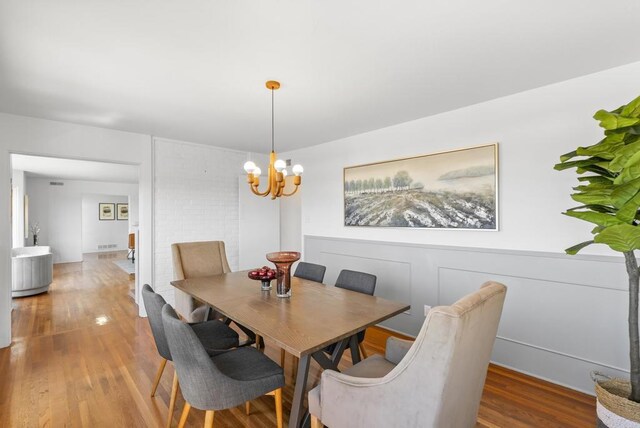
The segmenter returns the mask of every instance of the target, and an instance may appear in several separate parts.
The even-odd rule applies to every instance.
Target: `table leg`
[[[302,355],[299,359],[298,368],[290,416],[289,419],[289,428],[298,428],[304,417],[306,412],[303,404],[310,364],[310,355]]]
[[[354,365],[361,361],[358,343],[357,335],[352,335],[349,341],[349,346],[351,351],[352,361]]]
[[[337,366],[340,361],[345,350],[350,340],[350,338],[346,338],[346,339],[341,340],[336,346],[332,354],[331,359],[333,363]]]

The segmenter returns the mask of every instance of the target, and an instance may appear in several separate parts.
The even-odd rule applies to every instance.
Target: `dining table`
[[[289,421],[289,428],[307,426],[309,422],[308,413],[304,403],[311,358],[324,369],[338,370],[340,359],[347,348],[351,351],[353,365],[360,361],[357,338],[357,333],[409,309],[409,305],[295,277],[291,277],[292,295],[286,298],[276,297],[275,280],[271,291],[261,291],[261,282],[248,278],[248,270],[218,275],[172,281],[173,286],[205,304],[224,316],[260,336],[268,339],[276,345],[298,358],[298,366]],[[325,351],[328,345],[336,344],[330,354]]]

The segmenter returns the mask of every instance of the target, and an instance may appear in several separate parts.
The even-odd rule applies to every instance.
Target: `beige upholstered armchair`
[[[227,259],[225,249],[225,245],[223,241],[206,241],[202,242],[177,243],[172,244],[172,251],[174,275],[174,279],[177,280],[222,274],[227,273],[231,271]],[[208,308],[185,293],[176,289],[175,292],[175,309],[186,321],[191,323],[204,321]]]
[[[387,343],[386,356],[376,355],[366,359],[342,373],[328,370],[323,372],[320,385],[309,392],[309,406],[312,417],[312,428],[320,427],[322,422],[332,428],[360,426],[373,427],[409,427],[454,428],[475,426],[488,365],[496,335],[507,287],[499,283],[488,282],[478,291],[461,299],[453,305],[433,308],[429,313],[419,334],[414,342],[390,338]]]

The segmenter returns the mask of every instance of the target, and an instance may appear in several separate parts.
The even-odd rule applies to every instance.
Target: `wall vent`
[[[290,160],[292,159],[288,159],[284,162],[286,162],[286,166],[291,166],[292,161]]]
[[[51,186],[64,186],[64,182],[60,182],[52,181],[50,183]]]

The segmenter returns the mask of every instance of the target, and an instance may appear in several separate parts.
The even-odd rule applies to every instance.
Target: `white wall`
[[[129,222],[125,220],[99,220],[98,212],[100,203],[113,203],[117,210],[117,204],[125,204],[129,203],[129,196],[117,195],[82,194],[82,252],[86,253],[110,251],[125,250],[128,248],[128,244]],[[107,245],[116,245],[116,247],[110,248],[98,248]],[[135,194],[137,195],[137,189],[134,185]]]
[[[239,211],[238,202],[239,196],[238,177],[247,158],[247,153],[213,147],[155,138],[155,262],[156,289],[171,304],[174,300],[174,292],[170,282],[173,278],[171,244],[178,242],[221,240],[225,242],[228,261],[232,270],[237,270],[239,265]]]
[[[14,170],[12,172],[12,223],[12,247],[15,248],[23,247],[25,244],[24,204],[25,186],[25,176],[24,171]]]
[[[82,262],[84,252],[98,251],[97,247],[98,243],[117,243],[119,250],[127,249],[128,221],[98,221],[98,205],[90,209],[87,205],[87,213],[83,212],[85,196],[89,198],[87,204],[99,199],[103,202],[111,202],[112,199],[122,203],[127,203],[129,195],[138,195],[138,185],[134,184],[71,180],[55,180],[47,178],[35,178],[27,177],[28,192],[30,208],[30,223],[38,222],[41,228],[39,236],[39,245],[51,245],[55,263]],[[50,181],[63,182],[63,186],[51,186]],[[30,233],[27,245],[33,245],[33,238]],[[105,238],[110,242],[101,242]],[[121,195],[115,199],[113,195]]]
[[[397,242],[559,252],[572,245],[589,239],[591,225],[559,214],[565,209],[577,205],[570,198],[571,188],[577,184],[574,171],[556,172],[553,167],[561,155],[580,145],[585,146],[598,142],[603,134],[592,116],[599,108],[614,109],[640,95],[640,62],[625,66],[483,103],[458,110],[283,154],[306,167],[301,190],[301,235],[354,238]],[[500,232],[366,228],[343,227],[343,202],[342,187],[343,167],[484,144],[499,141],[499,198]],[[295,203],[289,211],[283,204],[282,240],[295,233]],[[584,254],[613,254],[604,246],[590,246]]]
[[[6,213],[4,218],[9,219],[10,183],[11,176],[10,153],[15,153],[134,164],[140,165],[140,180],[139,184],[140,212],[139,272],[138,279],[142,282],[153,283],[152,272],[152,162],[151,139],[148,135],[144,135],[38,119],[5,114],[0,114],[0,212]],[[10,268],[11,228],[9,220],[0,223],[0,347],[8,346],[11,342],[11,310]]]

